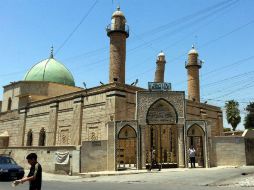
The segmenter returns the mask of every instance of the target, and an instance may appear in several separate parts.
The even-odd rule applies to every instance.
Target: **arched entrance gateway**
[[[196,167],[208,167],[207,154],[207,140],[206,127],[206,123],[203,121],[186,121],[187,135],[187,149],[186,147],[187,153],[187,161],[189,161],[188,152],[188,150],[192,145],[196,151],[196,158],[195,163],[196,161]],[[188,167],[190,167],[190,163],[188,163]]]
[[[185,127],[185,97],[184,92],[178,91],[171,91],[167,90],[157,91],[152,90],[148,91],[141,91],[137,92],[136,119],[138,123],[139,131],[139,141],[140,146],[139,153],[139,169],[144,168],[150,169],[151,167],[155,168],[184,167],[186,166],[185,149]]]
[[[164,168],[173,167],[177,167],[177,131],[176,124],[178,119],[176,110],[172,104],[166,100],[161,98],[152,103],[147,112],[146,119],[148,125],[146,129],[146,135],[145,140],[146,148],[145,153],[146,151],[146,169],[157,168],[159,169]]]
[[[137,134],[134,128],[129,125],[125,125],[125,126],[121,128],[118,134],[117,153],[117,166],[118,170],[124,169],[128,169],[136,168],[137,166]]]
[[[138,137],[139,136],[138,129],[137,121],[132,120],[134,121],[117,121],[115,122],[116,126],[115,137],[115,160],[116,160],[115,164],[116,170],[137,169],[138,169],[138,152],[139,148]]]

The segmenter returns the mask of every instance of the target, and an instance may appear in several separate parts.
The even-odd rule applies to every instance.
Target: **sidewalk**
[[[126,175],[137,174],[150,173],[150,171],[144,170],[127,170],[123,171],[107,171],[93,172],[83,173],[77,174],[80,176],[86,178],[86,177],[90,177],[107,176],[111,176]],[[153,170],[152,172],[159,171],[157,170]]]
[[[90,178],[102,176],[121,176],[125,175],[142,174],[162,173],[171,172],[180,172],[185,171],[190,169],[187,168],[172,168],[168,169],[163,169],[160,171],[156,170],[158,169],[153,169],[152,171],[146,170],[134,170],[116,171],[102,171],[98,172],[80,173],[72,176],[60,174],[55,174],[43,172],[43,180],[48,181],[64,181],[68,182],[73,181],[81,181],[85,178]],[[27,173],[30,171],[26,170],[26,174]]]

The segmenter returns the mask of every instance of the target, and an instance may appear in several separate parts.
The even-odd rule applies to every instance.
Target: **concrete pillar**
[[[46,139],[47,140],[46,145],[48,146],[52,146],[56,145],[56,140],[57,128],[58,112],[58,103],[56,102],[51,104],[50,103],[49,120],[49,128]]]
[[[140,139],[140,165],[139,169],[146,169],[146,153],[145,138],[146,132],[145,128],[149,126],[140,126],[140,132],[141,130]]]
[[[23,110],[22,108],[19,112],[19,131],[18,146],[23,146],[25,145],[24,140],[25,142],[25,133],[26,121],[27,111],[25,107]]]
[[[205,125],[205,135],[203,137],[204,151],[204,164],[205,166],[203,167],[208,168],[210,167],[209,158],[209,152],[208,141],[207,132],[207,128]]]
[[[222,112],[218,112],[217,117],[217,126],[219,134],[216,135],[220,136],[223,135],[224,131],[223,130],[223,116]]]
[[[156,65],[156,69],[154,82],[156,82],[163,83],[164,81],[165,64],[166,63],[165,56],[165,55],[162,51],[157,57]]]
[[[115,122],[108,122],[107,124],[108,136],[107,153],[107,170],[110,171],[115,171],[117,169],[116,156],[116,149],[115,145],[116,141],[115,132]]]
[[[178,132],[177,130],[178,134],[178,167],[185,167],[185,153],[184,138],[184,125],[178,125],[177,128]]]
[[[83,97],[77,97],[79,98],[75,98],[73,102],[73,120],[70,133],[71,137],[71,145],[81,145],[81,134],[82,126],[83,108]]]

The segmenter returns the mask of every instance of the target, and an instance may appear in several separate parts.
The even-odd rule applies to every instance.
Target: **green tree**
[[[254,102],[250,102],[249,105],[246,106],[247,115],[246,116],[244,120],[244,123],[245,129],[254,129]]]
[[[239,123],[240,123],[241,119],[239,107],[239,103],[238,102],[234,100],[229,100],[231,101],[226,102],[225,106],[226,110],[226,117],[227,121],[232,127],[232,128],[234,132],[236,128]]]

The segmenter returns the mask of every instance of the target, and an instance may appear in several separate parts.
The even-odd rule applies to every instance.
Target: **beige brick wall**
[[[42,128],[45,128],[46,134],[46,140],[47,138],[47,132],[49,128],[49,115],[47,114],[43,115],[35,115],[31,117],[31,116],[26,118],[25,136],[24,137],[24,145],[26,145],[27,141],[27,135],[29,130],[31,129],[33,134],[33,137],[32,146],[38,146],[39,140],[39,133]]]
[[[8,103],[8,99],[11,98],[12,100],[12,105],[11,109],[13,110],[14,109],[18,109],[19,101],[18,95],[20,94],[20,85],[16,84],[12,84],[14,85],[9,86],[6,88],[4,88],[3,98],[2,105],[2,112],[3,112],[7,111]]]
[[[2,111],[7,111],[8,103],[8,99],[11,98],[12,100],[12,110],[17,109],[22,106],[27,106],[25,105],[29,102],[36,101],[44,99],[65,94],[75,92],[82,90],[82,88],[65,85],[61,84],[48,82],[32,81],[22,81],[14,83],[4,86],[3,103],[3,107]]]
[[[5,122],[0,122],[0,134],[6,131],[7,131],[10,137],[9,138],[9,146],[17,146],[19,142],[17,136],[18,138],[19,132],[18,119],[13,119],[15,120],[3,121]]]
[[[201,103],[197,103],[187,100],[186,103],[186,112],[187,120],[207,120],[207,124],[210,126],[211,130],[211,135],[214,136],[218,136],[222,135],[223,128],[222,113],[221,109],[218,107],[213,106],[206,104]]]
[[[212,137],[212,145],[210,154],[211,156],[210,162],[211,160],[211,166],[241,166],[246,165],[245,143],[245,142],[243,137],[231,136],[222,136],[220,137]]]
[[[56,139],[56,145],[62,145],[60,144],[66,145],[70,145],[71,140],[70,131],[72,123],[73,115],[73,111],[72,110],[68,111],[58,112],[57,130]],[[66,138],[66,140],[62,139],[65,138]],[[64,135],[65,137],[62,136]]]
[[[38,161],[41,165],[44,172],[59,173],[67,174],[69,173],[71,168],[73,173],[79,173],[79,151],[80,153],[79,147],[70,146],[68,147],[61,146],[59,147],[26,147],[25,149],[21,147],[15,147],[11,148],[3,149],[0,148],[0,154],[10,154],[11,158],[12,156],[16,162],[20,165],[26,169],[29,169],[30,166],[27,162],[26,157],[28,154],[33,152],[37,154],[38,158]],[[64,152],[68,151],[72,156],[68,165],[60,166],[62,165],[56,165],[55,162],[55,154],[57,151],[60,152]]]

